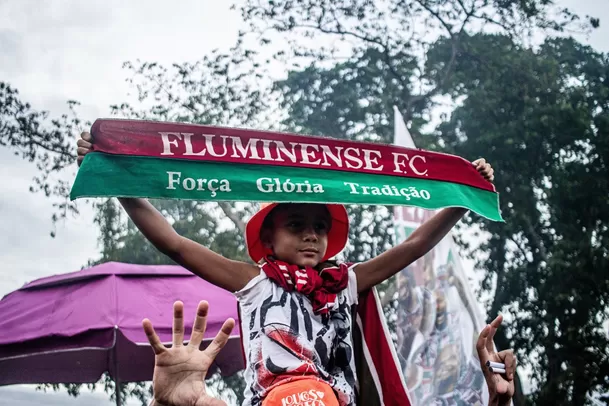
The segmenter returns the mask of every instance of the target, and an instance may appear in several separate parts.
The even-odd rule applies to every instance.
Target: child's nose
[[[316,231],[315,231],[314,227],[307,227],[303,232],[303,237],[305,241],[316,241],[318,240],[318,236]]]

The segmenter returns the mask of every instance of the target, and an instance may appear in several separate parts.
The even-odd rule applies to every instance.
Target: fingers
[[[175,301],[173,308],[174,313],[173,318],[173,325],[172,329],[173,335],[173,347],[182,346],[184,341],[184,326],[183,307],[183,303],[180,301]]]
[[[514,375],[516,370],[517,359],[512,350],[506,350],[502,351],[497,354],[502,363],[504,363],[506,372],[505,374],[509,381],[510,380],[514,379]]]
[[[92,137],[90,133],[86,132],[81,132],[81,138],[77,140],[77,163],[79,167],[83,161],[85,155],[92,150],[93,146],[92,145]]]
[[[503,315],[500,314],[492,321],[490,325],[496,329],[499,328],[502,323],[503,319]]]
[[[483,371],[486,371],[486,363],[489,359],[487,348],[487,340],[490,333],[491,328],[488,324],[481,332],[476,343],[476,348],[478,355],[478,357],[481,363]]]
[[[491,182],[494,180],[494,170],[490,164],[488,164],[484,158],[481,158],[476,160],[472,163],[478,172],[487,180]]]
[[[82,148],[85,150],[90,150],[92,147],[92,143],[81,138],[77,140],[77,146],[80,148],[78,149]]]
[[[235,325],[235,320],[229,317],[224,323],[221,329],[216,336],[212,342],[205,350],[205,351],[212,360],[216,357],[221,350],[226,344]]]
[[[486,349],[489,354],[494,352],[495,350],[494,343],[493,339],[498,327],[497,324],[493,325],[492,322],[489,329],[489,333],[486,339]],[[493,321],[494,323],[497,319],[497,318]]]
[[[191,337],[188,345],[197,348],[199,347],[203,339],[206,328],[206,322],[209,306],[207,301],[201,301],[198,306],[197,312],[193,326]]]
[[[473,160],[473,164],[477,169],[482,166],[486,164],[486,160],[484,158],[480,158],[474,161]]]
[[[92,143],[93,139],[91,134],[90,133],[85,131],[81,133],[81,140],[86,141],[84,142]]]
[[[148,340],[155,354],[158,355],[166,351],[165,347],[156,333],[154,329],[150,320],[145,318],[142,322],[142,325]]]
[[[481,170],[480,172],[486,180],[491,181],[491,183],[494,179],[494,170],[491,166],[487,164],[488,166]]]

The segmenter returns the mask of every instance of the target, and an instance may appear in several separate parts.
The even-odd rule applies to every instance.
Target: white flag
[[[393,105],[394,115],[394,145],[396,145],[411,148],[415,148],[414,142],[409,132],[401,114],[397,107]]]
[[[456,245],[450,233],[430,252],[399,273],[396,277],[398,296],[397,319],[396,323],[398,340],[397,351],[406,381],[413,406],[433,404],[488,404],[488,391],[474,347],[478,333],[484,325],[475,297],[468,283]],[[414,207],[394,207],[394,217],[396,242],[400,243],[435,212]],[[394,145],[411,148],[417,148],[399,111],[394,105]]]

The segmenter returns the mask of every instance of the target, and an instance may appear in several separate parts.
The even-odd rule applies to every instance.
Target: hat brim
[[[328,234],[328,243],[325,255],[322,260],[324,261],[333,257],[342,251],[347,244],[349,232],[349,220],[347,210],[343,205],[337,204],[325,204],[329,212],[332,219],[332,224]],[[248,254],[256,264],[265,257],[268,253],[266,248],[260,238],[260,232],[264,221],[268,214],[277,206],[282,203],[271,203],[261,208],[247,223],[245,237]]]

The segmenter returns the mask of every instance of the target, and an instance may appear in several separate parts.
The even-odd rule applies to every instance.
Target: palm
[[[190,341],[187,346],[183,344],[183,306],[179,301],[174,306],[173,341],[172,348],[167,348],[162,345],[149,320],[144,320],[144,328],[155,353],[155,367],[153,379],[154,397],[159,404],[167,406],[214,406],[227,405],[223,402],[206,394],[205,379],[208,370],[216,356],[227,341],[234,324],[232,319],[227,320],[214,340],[205,351],[200,351],[199,347],[204,335],[208,306],[206,302],[200,302]]]
[[[188,405],[206,405],[205,401],[209,398],[206,393],[204,381],[208,369],[212,361],[203,352],[196,350],[192,351],[190,347],[186,346],[182,346],[182,348],[173,349],[157,356],[153,381],[153,386],[160,389],[156,391],[156,396],[163,404]]]

